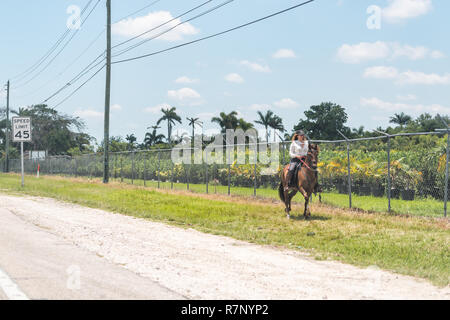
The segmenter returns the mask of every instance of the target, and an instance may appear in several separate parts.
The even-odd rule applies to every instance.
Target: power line
[[[63,74],[74,64],[94,45],[105,32],[106,28],[104,28],[94,39],[73,61],[62,71],[54,78],[49,81],[39,88],[31,93],[19,97],[24,97],[29,96],[37,92],[41,89],[45,87],[50,83],[53,82]],[[98,64],[95,65],[91,68],[85,73],[83,73],[86,69],[100,57],[104,54],[104,50],[100,55],[95,58],[93,62],[92,62],[71,80],[62,88],[58,90],[55,94],[53,94],[43,102],[46,102],[59,93],[67,87],[77,81],[81,77],[88,72],[93,68],[97,66]],[[118,21],[120,21],[138,13],[156,4],[162,0],[157,0],[134,12],[130,14],[119,19]]]
[[[27,76],[39,67],[54,51],[65,38],[71,32],[68,28],[61,36],[55,44],[51,47],[49,51],[34,64],[23,72],[13,77],[11,77],[11,79],[19,81]]]
[[[228,0],[224,2],[199,14],[185,21],[181,22],[166,30],[150,38],[144,40],[136,44],[129,47],[114,55],[113,57],[116,57],[121,55],[148,42],[157,38],[173,30],[181,25],[182,25],[197,19],[214,11],[236,0]]]
[[[58,39],[56,43],[35,63],[30,67],[23,72],[11,78],[13,80],[17,80],[19,81],[27,76],[39,67],[56,49],[64,40],[72,30],[68,29],[64,31],[64,32]],[[94,0],[89,0],[87,4],[85,6],[82,11],[82,15],[85,12],[92,2]],[[80,16],[79,20],[82,17]]]
[[[85,75],[87,74],[93,69],[103,62],[104,62],[105,58],[104,58],[95,64],[94,63],[103,55],[103,53],[100,55],[89,64],[80,72],[66,84],[63,87],[59,89],[54,93],[42,102],[42,104],[47,102],[54,97],[63,91],[67,88],[75,83],[79,80]],[[93,63],[94,65],[92,66]]]
[[[200,8],[213,1],[214,0],[209,0],[205,2],[181,14],[161,24],[142,33],[118,44],[113,46],[112,49],[116,49],[115,48],[125,44],[138,38],[155,30],[176,20]]]
[[[139,13],[148,8],[153,6],[162,0],[156,0],[140,9],[126,16],[119,19],[112,23],[114,24],[122,20],[126,19]]]
[[[269,15],[235,27],[215,34],[191,41],[175,46],[154,52],[147,54],[126,59],[115,61],[111,64],[117,64],[137,60],[152,56],[173,50],[179,48],[200,42],[209,39],[223,35],[242,28],[246,27],[273,17],[295,9],[315,1],[316,0],[310,0],[288,8]]]
[[[57,75],[53,78],[32,92],[30,93],[19,96],[16,98],[23,98],[34,94],[51,83],[55,81],[60,77],[72,66],[93,46],[99,39],[103,34],[106,30],[102,30],[87,47],[83,50],[81,54],[76,57],[68,66]]]
[[[101,68],[100,68],[89,78],[84,82],[76,89],[65,98],[53,107],[54,108],[56,108],[62,104],[70,98],[83,87],[90,81],[104,68],[105,68],[106,64],[103,64]]]
[[[69,44],[78,33],[80,29],[78,29],[72,34],[72,35],[69,39],[57,53],[40,71],[27,81],[26,82],[15,87],[14,89],[17,89],[25,86],[29,83],[35,79],[47,69],[51,64],[62,52]],[[84,25],[84,24],[89,18],[100,2],[102,0],[97,0],[97,1],[94,6],[86,17],[82,22],[80,26],[80,28]]]

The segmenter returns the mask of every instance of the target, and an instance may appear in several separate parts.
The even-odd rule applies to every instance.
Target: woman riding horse
[[[291,157],[289,169],[286,179],[287,183],[284,190],[287,191],[292,187],[294,187],[293,178],[296,166],[302,162],[305,158],[308,152],[309,148],[309,143],[303,130],[298,130],[294,134],[290,148],[290,159]]]
[[[285,166],[281,174],[281,182],[278,190],[280,199],[284,202],[286,208],[284,209],[290,219],[291,203],[292,199],[299,191],[305,200],[304,218],[310,217],[309,203],[310,199],[312,193],[316,193],[318,189],[318,177],[317,173],[318,157],[320,149],[317,145],[309,143],[304,132],[300,130],[295,133],[290,149],[290,154],[291,160],[289,166]],[[299,169],[297,177],[298,181],[293,185],[292,179],[295,168],[298,163],[302,164],[301,169]]]

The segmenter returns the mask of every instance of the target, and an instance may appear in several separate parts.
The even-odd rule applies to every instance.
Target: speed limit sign
[[[12,126],[13,142],[30,142],[32,141],[31,132],[31,118],[29,117],[13,117],[12,120]]]
[[[24,142],[32,142],[31,131],[32,130],[31,123],[31,117],[12,117],[12,126],[13,142],[20,142],[21,152],[21,168],[22,182],[21,184],[24,188],[24,145],[23,147]]]

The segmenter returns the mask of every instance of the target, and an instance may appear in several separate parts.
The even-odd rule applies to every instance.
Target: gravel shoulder
[[[150,221],[61,202],[52,199],[32,197],[17,197],[0,193],[0,208],[4,208],[22,220],[113,263],[129,270],[141,277],[151,280],[165,288],[182,296],[193,299],[400,299],[450,299],[450,287],[438,288],[426,281],[379,270],[375,267],[362,268],[331,261],[317,261],[301,252],[251,244],[225,237],[205,234],[192,229],[185,229]]]

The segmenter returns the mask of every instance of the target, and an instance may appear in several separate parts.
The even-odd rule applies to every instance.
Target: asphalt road
[[[152,281],[122,267],[112,263],[97,255],[79,247],[41,227],[25,221],[4,208],[0,208],[0,299],[61,299],[65,300],[80,299],[181,299],[184,297]]]

